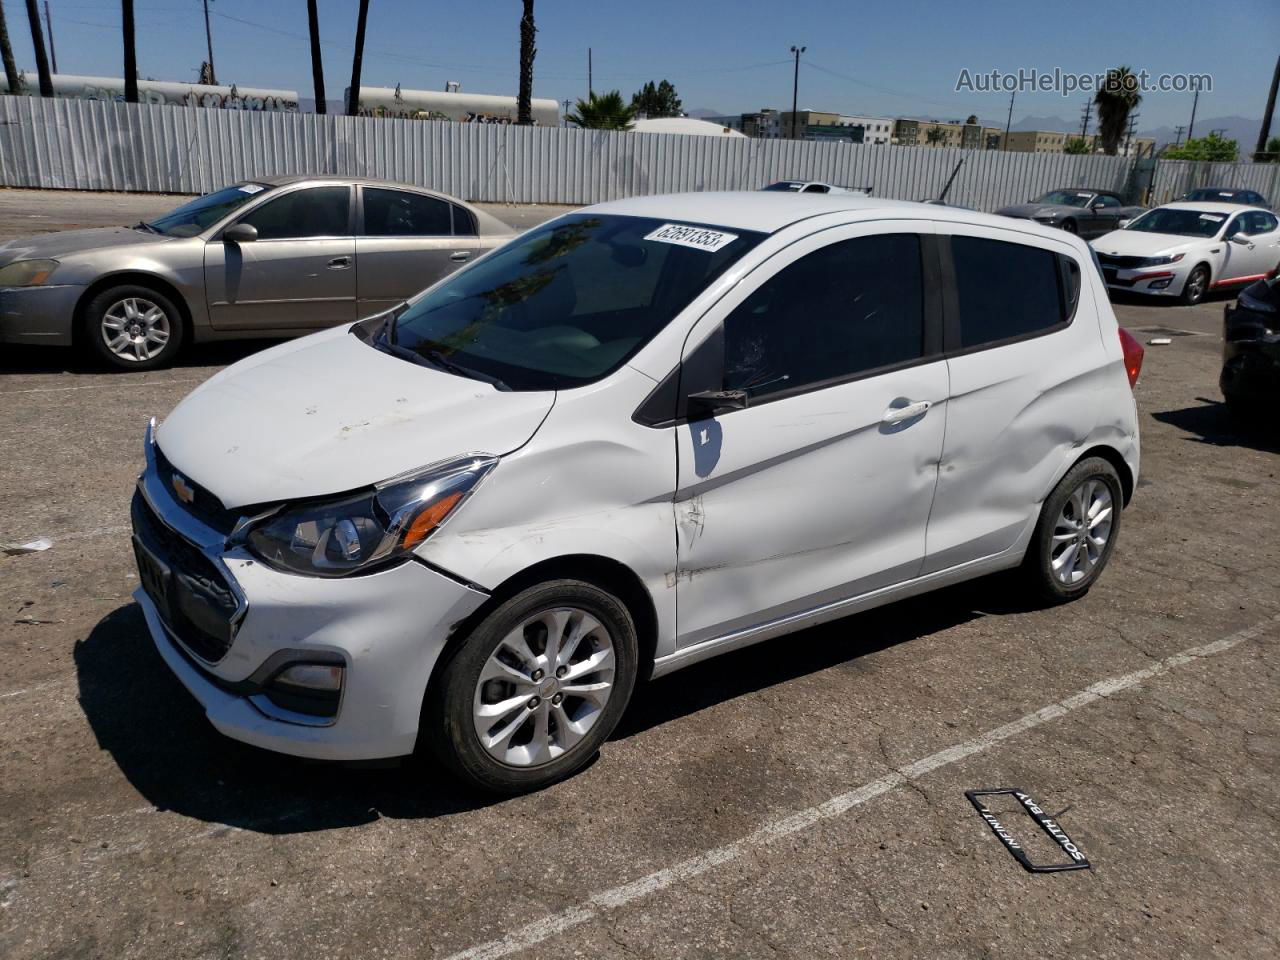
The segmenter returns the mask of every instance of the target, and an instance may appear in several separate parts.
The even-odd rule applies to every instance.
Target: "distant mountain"
[[[1213,130],[1225,131],[1221,135],[1226,139],[1233,139],[1237,141],[1242,159],[1254,149],[1262,120],[1237,116],[1215,117],[1201,117],[1197,116],[1193,133],[1196,138],[1207,136]],[[1157,144],[1172,143],[1177,139],[1175,127],[1163,126],[1148,130],[1140,131],[1140,136],[1155,137]],[[1186,140],[1186,129],[1182,133],[1182,139]]]
[[[1012,123],[1011,131],[1045,131],[1066,132],[1079,131],[1081,123],[1079,117],[1073,121],[1056,116],[1026,116]]]

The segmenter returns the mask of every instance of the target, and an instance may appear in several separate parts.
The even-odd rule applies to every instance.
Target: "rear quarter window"
[[[1020,243],[972,237],[952,236],[951,241],[958,305],[959,349],[968,349],[1047,333],[1063,326],[1069,321],[1079,289],[1079,268],[1075,267],[1074,286],[1069,303],[1066,287],[1069,282],[1059,256],[1051,251]]]

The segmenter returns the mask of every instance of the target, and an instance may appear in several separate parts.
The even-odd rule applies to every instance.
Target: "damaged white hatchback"
[[[316,758],[373,760],[428,749],[465,781],[501,793],[537,788],[580,769],[608,738],[640,679],[852,612],[1006,568],[1022,567],[1026,588],[1058,601],[1083,595],[1106,566],[1137,479],[1139,444],[1132,390],[1142,349],[1118,327],[1088,247],[1064,232],[952,208],[840,196],[785,196],[754,192],[640,198],[585,208],[530,231],[387,313],[270,349],[231,366],[192,392],[146,440],[147,465],[132,505],[141,605],[158,651],[224,734],[264,748]]]

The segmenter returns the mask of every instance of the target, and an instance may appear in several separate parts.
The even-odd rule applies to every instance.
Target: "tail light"
[[[1118,328],[1118,332],[1123,354],[1125,368],[1131,388],[1136,384],[1141,370],[1145,352],[1143,347],[1135,337],[1123,328]]]

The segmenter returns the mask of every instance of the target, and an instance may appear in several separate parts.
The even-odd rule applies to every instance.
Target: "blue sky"
[[[953,117],[976,113],[991,125],[1003,125],[1009,98],[1005,94],[953,92],[961,68],[977,72],[1031,68],[1098,73],[1117,63],[1158,72],[1209,72],[1215,89],[1201,96],[1198,116],[1261,116],[1280,31],[1280,4],[1273,0],[1172,0],[1138,5],[1086,0],[1052,6],[1026,0],[958,3],[917,0],[859,3],[831,0],[537,0],[538,48],[534,95],[562,100],[586,94],[587,47],[594,50],[594,89],[620,89],[627,97],[647,79],[669,78],[689,108],[709,108],[731,113],[771,106],[789,109],[791,94],[790,44],[807,45],[800,77],[800,107],[853,113]],[[520,0],[372,0],[363,75],[365,84],[440,89],[452,79],[471,92],[515,93]],[[298,90],[304,98],[311,95],[305,0],[212,0],[214,49],[219,81]],[[193,80],[206,49],[200,0],[135,0],[139,71],[160,80]],[[60,72],[119,77],[122,71],[118,0],[50,0]],[[337,100],[348,83],[357,7],[356,0],[320,0],[327,97]],[[1187,122],[1190,93],[1150,93],[1140,108],[1142,129]],[[1013,114],[1078,118],[1084,95],[1020,94]],[[3,0],[18,64],[35,69],[24,4],[19,0]]]

